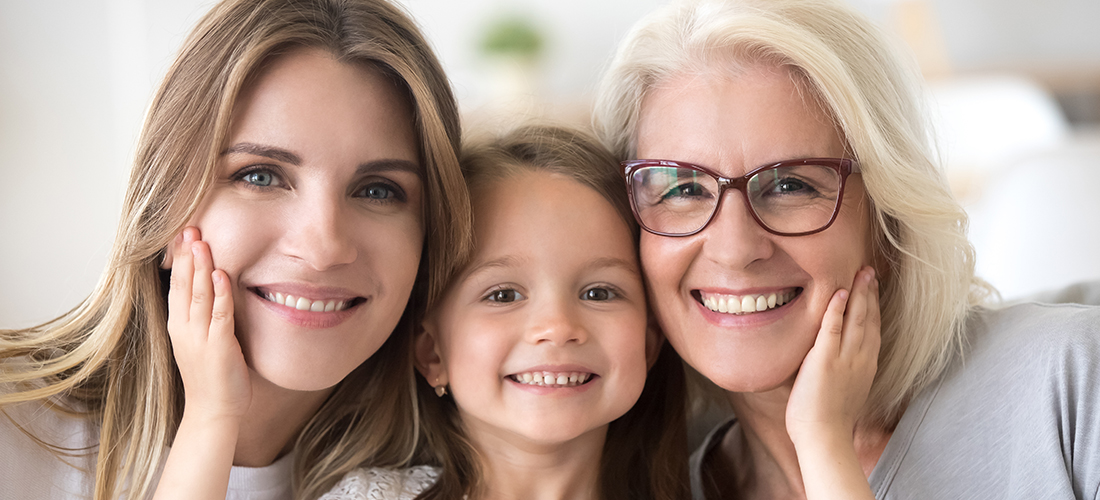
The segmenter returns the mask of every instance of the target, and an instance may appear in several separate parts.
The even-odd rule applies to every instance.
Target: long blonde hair
[[[633,158],[640,105],[648,92],[675,75],[717,70],[740,63],[762,62],[792,69],[805,89],[827,108],[860,166],[872,209],[875,249],[889,264],[882,270],[882,344],[878,372],[870,394],[865,417],[886,427],[894,425],[909,398],[936,378],[965,344],[964,317],[992,291],[974,275],[974,250],[966,238],[967,216],[951,193],[929,143],[929,129],[920,102],[920,77],[911,61],[899,57],[889,40],[873,24],[841,3],[827,0],[706,0],[666,6],[638,23],[622,43],[599,91],[594,121],[601,137],[622,159]]]
[[[156,469],[182,415],[182,383],[171,352],[166,327],[165,274],[157,271],[162,251],[191,217],[215,178],[217,160],[226,140],[237,96],[266,61],[296,47],[315,47],[329,51],[341,62],[367,64],[379,69],[405,89],[413,109],[425,184],[425,250],[413,295],[397,330],[377,353],[343,380],[297,438],[293,482],[297,498],[317,497],[348,471],[361,465],[401,466],[410,460],[417,438],[417,412],[410,343],[411,325],[418,324],[421,310],[441,294],[443,283],[430,277],[450,275],[454,263],[469,252],[471,236],[469,204],[456,155],[460,137],[457,107],[441,67],[414,23],[401,11],[383,0],[229,0],[216,5],[195,27],[156,93],[146,119],[131,174],[120,223],[107,268],[91,296],[71,312],[42,326],[0,332],[0,385],[15,390],[0,395],[0,405],[37,400],[63,412],[89,416],[99,429],[95,498],[144,497],[155,480]]]
[[[630,411],[609,424],[600,467],[600,497],[606,500],[688,499],[685,385],[682,363],[669,344],[665,344],[650,370],[642,394]],[[474,195],[503,179],[530,172],[546,172],[562,175],[596,191],[614,207],[636,242],[640,231],[632,214],[616,160],[588,133],[558,126],[534,125],[519,128],[494,139],[466,145],[462,153],[462,166],[469,189]],[[437,397],[427,380],[418,377],[426,451],[423,459],[442,468],[438,482],[417,498],[424,500],[449,500],[466,496],[477,498],[485,485],[480,459],[474,446],[466,439],[454,399]]]

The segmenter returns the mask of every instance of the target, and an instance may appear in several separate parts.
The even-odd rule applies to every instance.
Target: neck
[[[772,390],[758,393],[728,393],[728,398],[740,425],[743,435],[726,435],[722,443],[723,462],[734,467],[737,487],[745,498],[805,498],[805,490],[795,448],[786,430],[786,408],[792,385],[788,383]],[[870,475],[891,435],[889,430],[857,424],[854,434],[854,443],[856,454],[865,475]]]
[[[250,379],[252,387],[252,400],[248,411],[241,422],[233,460],[234,466],[260,467],[269,465],[290,451],[298,435],[333,390],[333,388],[316,391],[294,391],[277,386],[264,379],[255,372],[250,370]]]
[[[485,476],[481,499],[488,500],[521,498],[535,500],[586,500],[598,498],[600,462],[607,429],[606,425],[590,431],[564,443],[534,443],[512,433],[495,429],[475,429],[468,425],[465,430],[481,459]]]

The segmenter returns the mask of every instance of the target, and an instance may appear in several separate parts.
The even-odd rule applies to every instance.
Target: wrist
[[[788,435],[797,450],[823,449],[836,449],[840,447],[854,448],[854,426],[819,423],[808,423],[788,428]]]
[[[204,409],[192,407],[185,407],[183,415],[180,423],[180,428],[189,427],[201,431],[205,434],[217,434],[223,436],[231,435],[235,439],[236,435],[239,431],[240,425],[242,420],[241,416],[225,413],[204,410]]]

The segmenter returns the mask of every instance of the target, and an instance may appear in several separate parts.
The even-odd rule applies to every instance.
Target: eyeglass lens
[[[841,188],[841,176],[833,167],[818,165],[790,165],[762,170],[748,179],[744,192],[758,221],[772,231],[791,234],[815,231],[828,224],[837,206]],[[634,202],[641,223],[651,230],[669,234],[686,234],[694,232],[706,225],[718,206],[720,191],[719,180],[704,172],[684,167],[662,166],[649,166],[634,170],[631,180]]]

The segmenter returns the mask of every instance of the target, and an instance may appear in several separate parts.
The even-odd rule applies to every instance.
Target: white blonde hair
[[[622,43],[599,88],[594,120],[599,136],[623,160],[635,156],[636,131],[641,105],[648,91],[678,75],[720,70],[746,63],[766,63],[791,69],[806,92],[820,101],[842,133],[852,155],[859,161],[871,208],[875,250],[889,266],[881,270],[882,338],[879,366],[864,417],[887,427],[894,425],[909,398],[936,378],[965,344],[964,322],[969,311],[992,292],[988,285],[974,276],[974,250],[966,238],[967,216],[953,196],[929,144],[929,129],[919,100],[921,80],[911,60],[899,57],[892,44],[871,22],[841,3],[825,0],[705,0],[668,5],[639,22]]]

